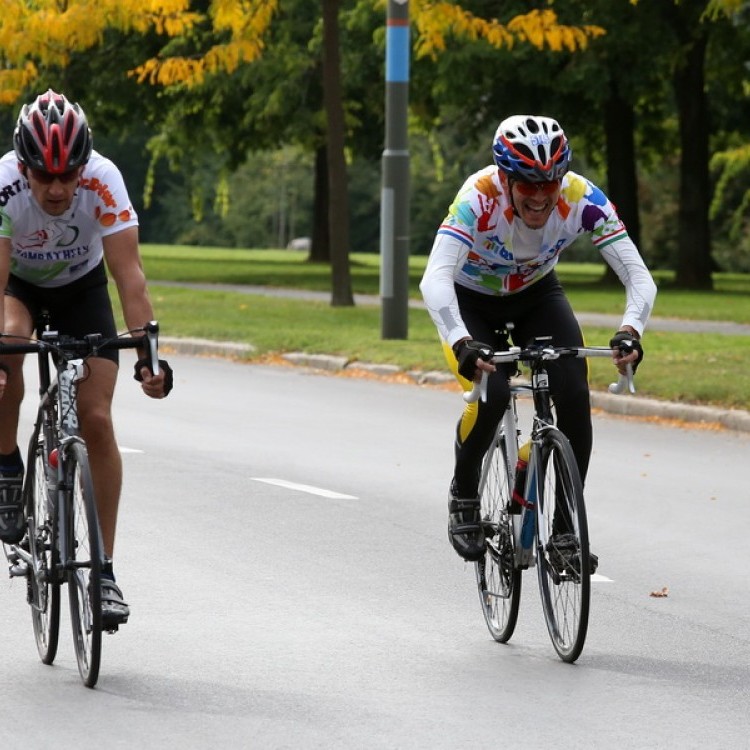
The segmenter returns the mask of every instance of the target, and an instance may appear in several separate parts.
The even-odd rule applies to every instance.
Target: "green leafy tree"
[[[713,287],[712,274],[714,263],[711,256],[712,245],[709,213],[712,195],[709,165],[711,122],[707,75],[711,40],[722,36],[726,44],[725,34],[732,31],[731,18],[744,3],[734,0],[675,0],[651,6],[654,17],[659,20],[667,38],[672,38],[671,79],[677,113],[680,159],[678,234],[678,253],[675,281],[678,286],[693,289],[709,289]]]

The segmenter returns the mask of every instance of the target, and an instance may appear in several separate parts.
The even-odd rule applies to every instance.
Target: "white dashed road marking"
[[[252,480],[312,494],[333,499],[357,499],[356,496],[334,492],[329,490],[304,484],[295,483],[280,479],[270,478],[253,477]]]
[[[592,583],[610,583],[614,580],[607,577],[597,573],[592,575],[591,575],[590,579]]]

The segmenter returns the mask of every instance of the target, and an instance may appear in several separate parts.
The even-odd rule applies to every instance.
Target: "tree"
[[[338,22],[339,0],[323,0],[323,80],[324,98],[327,121],[327,158],[329,190],[329,222],[331,246],[333,283],[332,305],[352,306],[354,302],[348,258],[349,248],[349,213],[346,163],[344,153],[345,139],[339,49],[339,26]]]
[[[543,87],[545,103],[555,102],[563,112],[567,99],[586,117],[600,110],[600,125],[606,137],[607,173],[611,195],[636,238],[639,226],[636,166],[637,137],[654,125],[663,128],[663,118],[656,123],[653,103],[664,89],[654,74],[661,71],[669,83],[677,112],[680,181],[677,238],[676,284],[692,288],[710,288],[712,267],[709,213],[711,194],[708,153],[711,124],[708,114],[706,64],[710,41],[719,29],[727,29],[726,18],[748,8],[746,0],[674,0],[653,5],[631,0],[594,5],[572,1],[558,7],[561,17],[585,18],[589,23],[576,31],[561,24],[551,10],[537,11],[515,17],[504,26],[495,20],[482,20],[454,4],[417,2],[417,15],[424,9],[425,20],[418,20],[424,40],[418,46],[419,52],[436,57],[446,52],[445,34],[452,34],[490,44],[495,48],[510,47],[508,33],[521,27],[526,29],[526,38],[539,48],[579,50],[575,53],[561,56],[566,71],[557,70],[555,87]],[[533,100],[533,93],[521,90],[536,76],[519,63],[521,52],[514,49],[513,58],[523,83],[504,97],[485,96],[488,101],[514,101],[515,109],[523,99]],[[571,82],[568,74],[581,64],[589,71]],[[507,17],[518,6],[508,2],[503,9]],[[617,35],[601,36],[605,28],[617,28]],[[476,5],[488,12],[487,5],[466,0],[462,5]],[[657,32],[659,36],[654,45],[643,41]],[[650,111],[646,127],[637,117]],[[534,68],[549,71],[540,57]],[[575,112],[568,110],[570,121],[577,122]],[[464,101],[469,84],[462,88]]]
[[[705,88],[705,65],[710,29],[704,18],[706,7],[705,0],[688,0],[684,2],[663,3],[658,9],[668,26],[672,28],[678,43],[678,54],[672,67],[672,82],[677,106],[681,157],[680,164],[680,192],[678,226],[678,258],[675,281],[678,286],[693,289],[712,289],[711,241],[709,215],[711,192],[709,173],[709,122],[708,103]]]
[[[590,39],[604,33],[604,29],[593,25],[573,26],[560,24],[556,13],[550,8],[540,10],[536,9],[515,16],[506,24],[502,24],[495,18],[486,19],[454,3],[448,2],[433,2],[429,0],[412,0],[410,12],[417,31],[415,50],[417,57],[429,56],[434,59],[447,50],[447,39],[452,36],[486,41],[494,49],[511,49],[516,42],[527,43],[538,49],[548,48],[556,52],[567,50],[572,52],[586,48]]]
[[[323,0],[323,95],[326,117],[325,167],[328,179],[328,234],[331,250],[333,289],[332,304],[353,305],[348,257],[349,248],[348,199],[346,167],[344,148],[346,143],[343,92],[340,79],[340,47],[338,34],[340,3],[336,0]],[[446,3],[440,3],[435,6],[420,4],[422,12],[419,16],[427,33],[421,36],[424,51],[427,55],[431,49],[444,47],[445,34],[440,30],[440,15],[446,15],[452,28],[458,28],[473,34],[479,33],[495,44],[512,44],[514,39],[530,42],[535,45],[547,45],[552,49],[575,49],[585,43],[587,36],[599,33],[593,27],[582,30],[577,28],[557,25],[552,11],[533,12],[512,20],[507,30],[495,22],[482,23],[463,12],[455,13],[455,8]],[[143,72],[150,70],[158,76],[165,70],[161,64],[151,62],[141,68]],[[353,12],[361,11],[365,3],[357,3]],[[355,66],[355,71],[363,66]]]
[[[0,23],[0,104],[15,104],[27,90],[35,89],[43,71],[66,68],[75,53],[92,49],[102,42],[106,29],[117,29],[130,33],[144,34],[152,31],[177,36],[187,33],[200,19],[201,15],[187,11],[187,0],[161,0],[157,3],[145,3],[140,0],[70,0],[66,3],[55,0],[9,0],[4,3]]]

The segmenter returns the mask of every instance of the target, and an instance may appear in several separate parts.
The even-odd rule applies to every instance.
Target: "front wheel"
[[[28,598],[36,644],[41,661],[46,664],[52,664],[56,656],[58,644],[60,613],[60,582],[57,566],[58,559],[55,538],[54,488],[55,480],[48,462],[48,453],[42,438],[34,440],[30,450],[26,480],[24,491],[26,515],[30,520],[28,541],[31,560],[28,573]]]
[[[485,457],[480,484],[481,515],[486,543],[484,558],[475,564],[478,591],[483,613],[488,629],[495,640],[502,643],[508,642],[514,631],[518,615],[521,591],[521,571],[514,567],[514,539],[509,510],[511,495],[503,439],[498,435]]]
[[[80,675],[87,687],[93,687],[97,682],[100,664],[102,628],[101,609],[101,571],[102,549],[93,486],[86,449],[83,443],[76,441],[69,445],[66,454],[66,487],[68,491],[68,548],[69,558],[66,562],[70,608],[74,642]]]
[[[590,601],[590,563],[588,530],[582,484],[572,449],[566,437],[555,427],[545,433],[541,447],[541,468],[539,479],[537,538],[537,568],[542,601],[546,623],[554,647],[562,660],[572,664],[580,655],[587,635]]]

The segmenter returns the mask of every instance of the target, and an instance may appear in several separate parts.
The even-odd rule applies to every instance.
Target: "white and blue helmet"
[[[497,129],[493,143],[493,157],[498,168],[510,178],[526,182],[543,182],[561,179],[569,169],[572,151],[564,131],[556,120],[545,116],[527,115],[514,115],[503,120]]]

